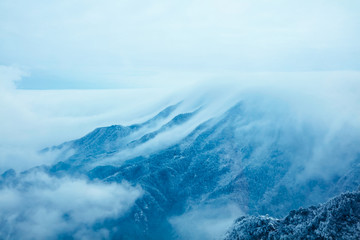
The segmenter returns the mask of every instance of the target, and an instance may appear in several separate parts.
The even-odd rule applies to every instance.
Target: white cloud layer
[[[328,139],[332,139],[343,128],[358,127],[360,121],[358,107],[360,87],[359,82],[360,72],[328,72],[278,73],[258,73],[226,76],[222,79],[216,79],[212,81],[205,81],[191,87],[180,89],[140,89],[118,90],[93,90],[41,91],[17,90],[14,83],[20,80],[24,73],[17,68],[1,66],[0,71],[1,88],[0,103],[0,113],[1,117],[0,132],[2,137],[0,141],[0,171],[10,168],[24,170],[43,163],[52,164],[53,155],[39,156],[37,153],[40,149],[81,137],[97,127],[118,124],[126,125],[147,120],[164,108],[181,100],[185,100],[176,113],[182,113],[192,111],[199,107],[203,107],[202,111],[190,121],[182,126],[161,134],[133,151],[122,152],[122,157],[144,154],[148,154],[172,143],[184,136],[202,122],[227,110],[230,106],[243,99],[252,101],[256,109],[267,111],[274,109],[274,113],[283,107],[296,126],[300,127],[302,123],[307,122],[315,123],[328,131]],[[261,102],[262,97],[274,100],[270,103]]]
[[[244,214],[239,208],[236,204],[229,203],[227,204],[221,204],[205,206],[195,206],[192,210],[188,211],[182,215],[173,217],[169,219],[170,223],[172,224],[176,231],[180,239],[189,239],[196,240],[207,239],[209,240],[222,239],[226,232],[233,223],[234,220]]]
[[[41,172],[35,172],[20,178],[17,183],[13,183],[0,189],[0,226],[0,239],[56,239],[62,234],[66,233],[77,239],[99,239],[108,238],[109,233],[107,229],[94,229],[93,224],[97,222],[101,223],[104,219],[121,217],[134,203],[136,199],[140,197],[142,192],[141,188],[134,188],[125,183],[120,184],[90,183],[81,179],[75,179],[67,177],[59,178],[51,177]]]

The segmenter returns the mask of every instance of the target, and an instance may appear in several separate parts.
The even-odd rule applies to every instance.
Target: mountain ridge
[[[113,239],[131,239],[135,237],[147,239],[171,239],[184,238],[179,234],[169,219],[179,218],[203,206],[213,207],[220,209],[233,204],[244,213],[254,215],[268,214],[281,218],[290,210],[319,203],[341,193],[343,189],[354,190],[355,183],[360,181],[356,172],[360,170],[360,158],[348,159],[353,164],[344,172],[329,178],[318,176],[305,176],[300,182],[297,177],[302,175],[308,157],[314,147],[314,128],[310,123],[294,131],[295,122],[288,119],[286,115],[279,115],[279,111],[271,111],[253,107],[250,102],[242,101],[234,104],[220,115],[216,116],[197,117],[207,110],[206,106],[196,107],[194,111],[174,112],[181,103],[166,108],[149,120],[144,122],[145,126],[152,126],[141,133],[142,124],[126,126],[116,125],[96,129],[82,138],[65,143],[59,147],[49,148],[44,151],[60,150],[56,163],[38,167],[20,174],[10,172],[4,175],[2,182],[15,181],[32,171],[42,171],[51,176],[58,177],[73,176],[87,179],[91,182],[100,182],[111,184],[126,182],[132,186],[141,186],[143,193],[141,198],[137,199],[131,209],[122,217],[104,221],[92,227],[111,229],[109,237]],[[151,151],[138,151],[133,155],[125,155],[126,151],[131,152],[133,140],[138,142],[134,145],[142,147],[147,144]],[[174,136],[171,129],[177,129],[182,135]],[[152,147],[154,142],[159,142],[159,147]],[[135,139],[128,138],[135,132]],[[339,148],[339,155],[344,150]],[[186,125],[191,125],[190,131]],[[166,134],[166,138],[160,138]]]

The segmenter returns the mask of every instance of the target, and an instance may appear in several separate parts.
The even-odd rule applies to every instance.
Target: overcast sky
[[[174,86],[181,84],[202,80],[224,78],[246,72],[271,72],[356,71],[360,70],[360,2],[356,0],[341,1],[337,0],[308,0],[300,1],[278,0],[274,1],[264,0],[251,1],[231,0],[182,0],[164,1],[106,0],[102,1],[88,0],[58,0],[54,1],[36,0],[1,0],[0,5],[0,65],[16,67],[28,73],[17,86],[24,89],[116,88]]]

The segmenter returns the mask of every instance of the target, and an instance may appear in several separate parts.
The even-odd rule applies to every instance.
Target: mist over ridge
[[[237,217],[246,214],[270,214],[276,217],[282,217],[290,210],[323,202],[339,193],[356,189],[360,182],[359,133],[358,82],[350,78],[345,81],[338,79],[328,80],[324,79],[303,81],[293,79],[285,80],[290,74],[280,74],[280,79],[261,80],[256,74],[251,81],[228,81],[194,85],[193,87],[174,91],[157,99],[154,107],[144,116],[136,112],[127,125],[117,119],[107,126],[102,125],[80,138],[66,141],[62,144],[35,150],[33,166],[20,170],[4,170],[0,182],[2,194],[10,199],[17,199],[9,210],[1,209],[3,232],[11,237],[20,236],[26,239],[25,230],[36,220],[38,227],[54,228],[52,232],[34,232],[32,236],[46,237],[71,236],[80,239],[85,236],[119,239],[134,238],[159,239],[210,239],[221,238]],[[68,189],[59,199],[68,199],[79,187],[91,192],[99,187],[104,191],[91,194],[86,203],[93,207],[86,211],[94,220],[81,218],[76,204],[65,207],[53,198],[63,187]],[[25,196],[36,202],[44,202],[46,207],[31,205],[36,216],[43,218],[43,211],[52,212],[52,220],[40,222],[20,206]],[[118,201],[113,199],[122,199],[126,206],[114,214],[111,206]],[[8,97],[14,97],[17,90],[8,88]],[[28,153],[26,158],[19,158],[17,165],[24,161],[32,161]],[[94,113],[91,118],[72,117],[79,122],[98,116]],[[122,116],[113,112],[105,117]],[[10,200],[3,200],[2,206],[7,206]],[[98,195],[103,196],[104,203],[99,202]],[[145,109],[140,100],[138,109]],[[16,217],[11,221],[7,220],[9,215]],[[44,182],[44,178],[54,180]],[[55,228],[59,224],[64,227]]]
[[[87,0],[0,0],[0,240],[63,240],[130,240],[134,239],[157,240],[343,239],[360,240],[360,13],[360,1],[318,0],[291,1],[287,0],[171,0],[107,0],[103,1]]]

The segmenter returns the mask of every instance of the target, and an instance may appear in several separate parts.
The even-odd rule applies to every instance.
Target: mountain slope
[[[276,217],[283,217],[292,209],[320,203],[346,190],[354,190],[360,180],[358,173],[360,160],[359,138],[356,131],[351,135],[341,129],[330,142],[326,126],[307,121],[299,123],[297,119],[293,119],[291,109],[265,98],[259,102],[243,100],[215,114],[206,106],[195,106],[188,110],[180,109],[181,103],[167,108],[151,119],[143,123],[129,126],[115,125],[97,129],[82,138],[43,151],[60,151],[56,164],[38,167],[17,175],[11,171],[5,174],[0,184],[8,186],[32,172],[41,171],[53,177],[60,178],[68,176],[85,178],[90,182],[112,184],[127,183],[134,187],[141,187],[142,195],[123,216],[110,218],[95,224],[92,229],[108,229],[108,238],[121,239],[165,239],[188,238],[181,235],[172,223],[171,219],[189,215],[197,209],[225,209],[229,206],[234,206],[245,214],[270,214]],[[334,167],[329,163],[335,163],[342,159],[341,166]],[[186,227],[191,228],[198,220],[194,220]],[[307,169],[312,164],[312,169],[322,169],[312,172]],[[268,105],[275,106],[269,110]],[[321,153],[313,154],[320,149]],[[72,236],[69,232],[63,235]]]
[[[297,133],[290,129],[289,125],[277,125],[275,121],[265,113],[247,108],[245,103],[239,102],[220,116],[204,120],[185,137],[175,144],[148,155],[142,155],[122,161],[121,155],[113,155],[113,162],[121,162],[121,165],[99,165],[86,173],[89,178],[109,182],[116,182],[127,181],[133,184],[139,184],[145,191],[144,197],[136,203],[131,216],[126,219],[127,223],[133,221],[138,227],[148,229],[145,235],[149,238],[160,238],[154,231],[158,228],[150,224],[167,225],[167,219],[172,216],[178,216],[202,205],[213,205],[219,207],[235,203],[242,211],[252,214],[272,214],[279,217],[283,216],[291,209],[318,203],[342,192],[342,187],[336,190],[333,186],[338,186],[339,179],[345,176],[337,175],[327,178],[315,176],[301,182],[296,182],[299,171],[305,163],[294,161],[300,158],[306,158],[310,155],[303,150],[311,146],[314,136],[311,125]],[[185,121],[174,120],[184,116],[188,118],[194,114],[180,114],[154,132],[160,132],[174,121],[181,126]],[[141,139],[148,139],[149,132],[136,140],[141,146]],[[352,181],[358,181],[359,177],[352,175]],[[119,231],[118,236],[128,235],[123,231]],[[165,239],[170,237],[161,232],[161,236]],[[271,123],[264,126],[264,118]],[[97,157],[93,161],[102,160]],[[312,196],[309,192],[317,193]],[[169,226],[162,227],[170,230]]]

